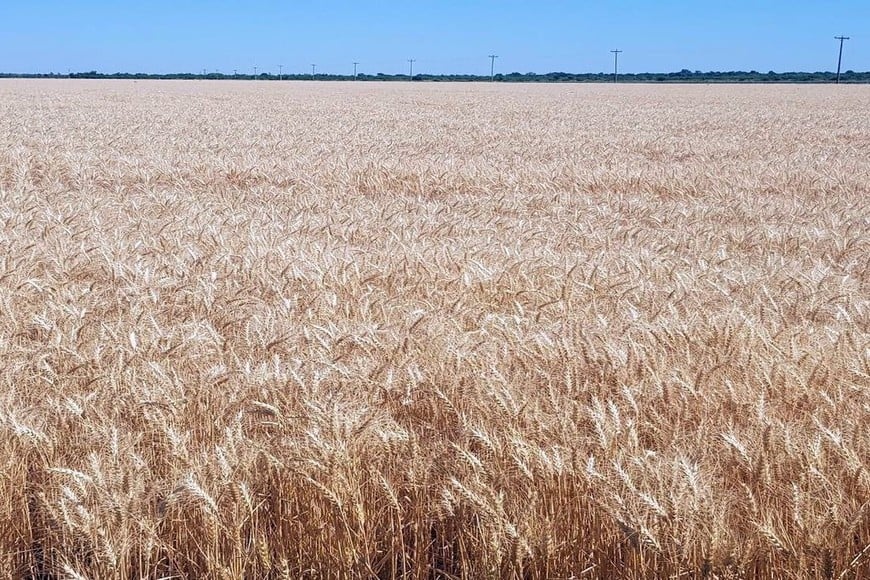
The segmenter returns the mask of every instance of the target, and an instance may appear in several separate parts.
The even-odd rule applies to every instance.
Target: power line
[[[624,51],[616,49],[609,51],[614,54],[614,83],[618,83],[618,55]]]
[[[851,38],[844,36],[835,36],[834,38],[840,41],[838,62],[836,84],[840,84],[840,75],[842,59],[843,48],[843,44],[845,40],[849,40]]]
[[[415,61],[416,63],[416,59],[408,59],[409,65],[410,65],[409,72],[409,79],[413,81],[413,65]]]
[[[494,81],[494,63],[496,58],[497,60],[498,56],[499,55],[489,55],[488,58],[490,58],[491,62],[491,67],[490,82]]]

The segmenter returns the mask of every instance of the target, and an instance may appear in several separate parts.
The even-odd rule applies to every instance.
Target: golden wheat
[[[858,86],[534,86],[422,84],[1,81],[0,136],[0,576],[33,578],[558,577],[858,578],[870,574],[870,116],[870,93]]]

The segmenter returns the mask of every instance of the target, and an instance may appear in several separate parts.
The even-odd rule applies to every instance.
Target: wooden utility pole
[[[618,57],[619,53],[624,52],[621,50],[610,50],[614,55],[614,83],[618,83]]]
[[[488,55],[491,60],[491,70],[490,81],[493,82],[494,80],[494,63],[496,58],[498,58],[498,55]]]
[[[838,62],[836,84],[840,84],[841,68],[843,48],[843,44],[845,40],[849,40],[849,37],[842,36],[835,36],[834,38],[840,41]]]

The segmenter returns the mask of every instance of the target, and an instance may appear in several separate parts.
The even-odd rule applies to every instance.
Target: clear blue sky
[[[194,72],[203,70],[227,72],[276,71],[281,63],[285,72],[310,72],[310,63],[317,63],[319,72],[349,73],[355,60],[361,62],[360,72],[405,73],[408,58],[416,58],[415,73],[489,73],[488,54],[496,53],[498,72],[595,72],[612,70],[611,48],[621,48],[620,70],[626,72],[700,70],[816,71],[836,69],[837,44],[832,36],[842,33],[851,37],[844,50],[844,70],[870,70],[870,0],[742,0],[719,2],[711,0],[619,0],[610,2],[489,0],[473,1],[318,1],[138,0],[0,0],[0,72],[56,72],[96,70],[103,72]]]

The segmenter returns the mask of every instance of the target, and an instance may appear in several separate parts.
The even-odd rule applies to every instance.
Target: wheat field
[[[692,86],[66,81],[0,81],[0,578],[860,578],[870,576],[870,92],[863,86]]]

